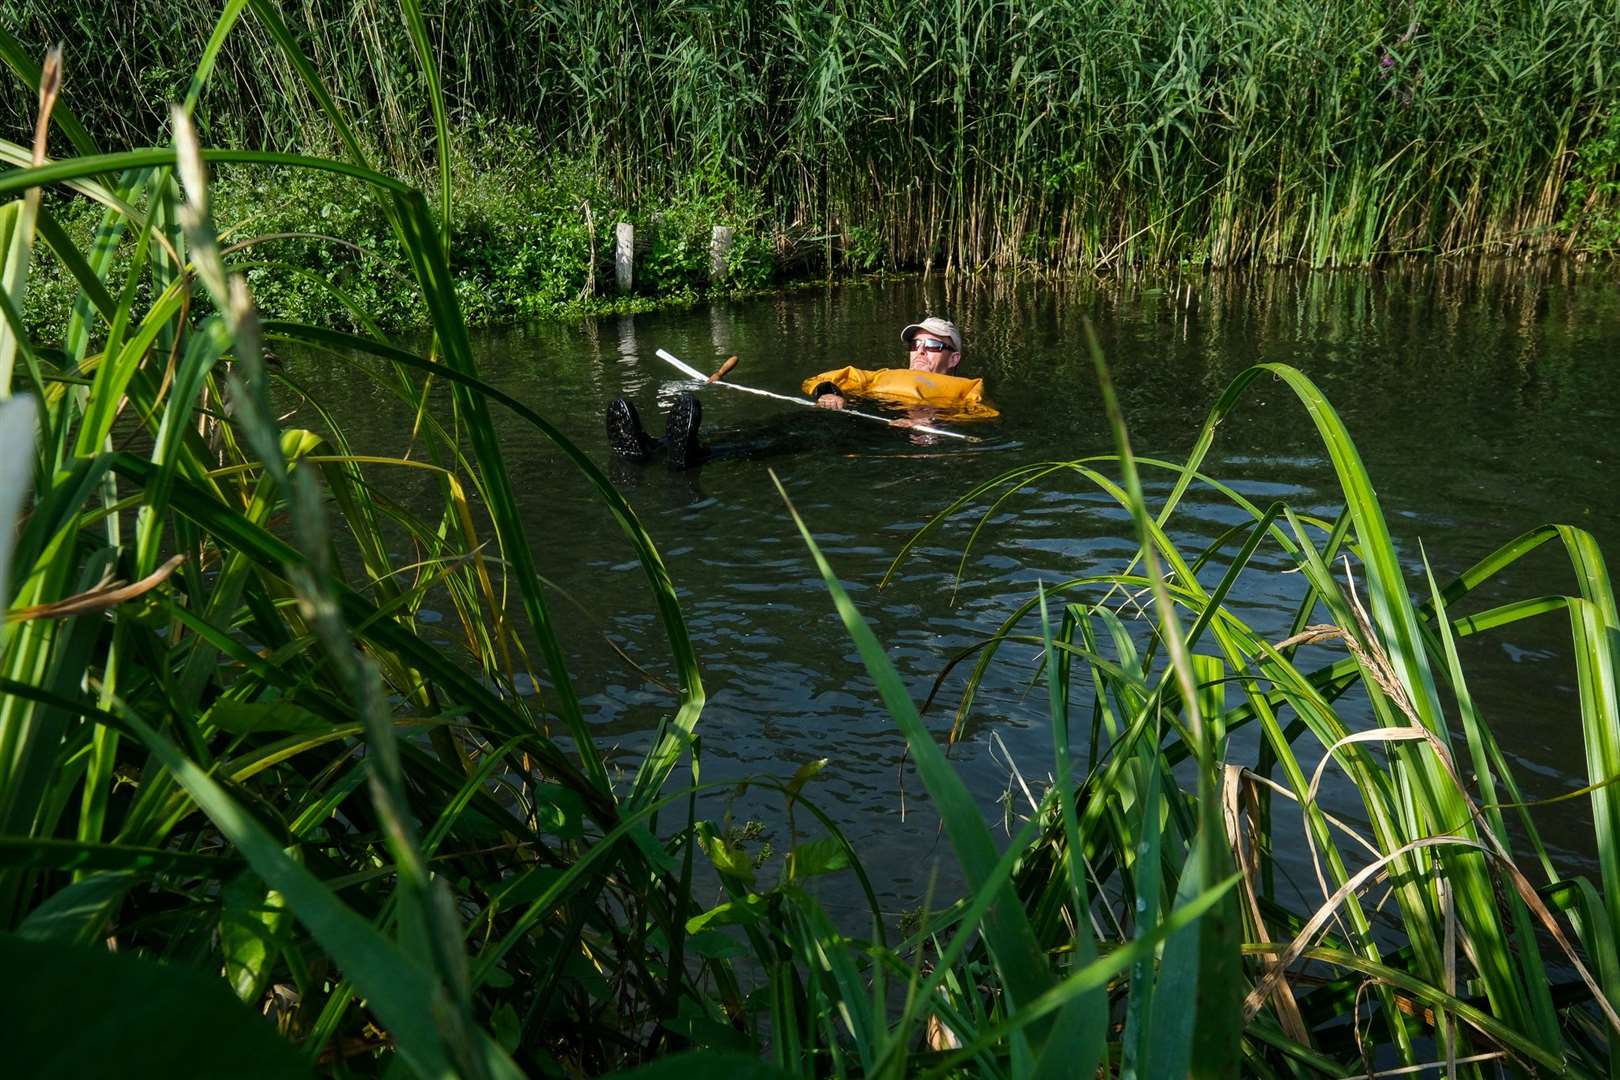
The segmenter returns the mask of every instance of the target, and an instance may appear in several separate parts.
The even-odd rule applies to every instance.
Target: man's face
[[[950,341],[920,330],[911,340],[909,356],[909,366],[910,370],[937,373],[949,373],[960,360],[960,352],[954,351]]]

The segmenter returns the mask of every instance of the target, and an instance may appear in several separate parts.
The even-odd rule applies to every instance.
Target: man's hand
[[[824,380],[816,384],[810,395],[817,407],[839,410],[844,408],[846,403],[837,384],[829,380]]]

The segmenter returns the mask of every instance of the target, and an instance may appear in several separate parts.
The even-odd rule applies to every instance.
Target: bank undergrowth
[[[536,412],[481,380],[456,286],[451,208],[377,168],[314,70],[297,65],[346,149],[339,159],[200,147],[182,103],[172,114],[173,145],[102,155],[86,144],[47,163],[47,138],[83,134],[53,115],[0,187],[0,583],[0,956],[9,1063],[22,1074],[173,1075],[593,1075],[642,1066],[655,1076],[745,1070],[768,1076],[1357,1075],[1381,1068],[1614,1076],[1620,1068],[1620,813],[1611,788],[1620,771],[1620,618],[1601,554],[1585,531],[1554,525],[1520,536],[1446,584],[1403,561],[1349,433],[1309,379],[1281,364],[1249,368],[1222,393],[1184,462],[1138,461],[1098,357],[1115,452],[1019,469],[962,497],[1007,513],[1021,492],[1072,477],[1129,512],[1139,555],[1036,594],[980,651],[1022,638],[1041,649],[1052,742],[1049,783],[1034,785],[1018,835],[999,843],[804,523],[787,509],[918,770],[969,887],[898,929],[882,916],[856,851],[816,806],[817,762],[751,782],[781,793],[792,844],[764,860],[713,806],[701,769],[702,669],[656,543],[599,468]],[[586,724],[532,536],[515,485],[497,435],[496,409],[553,443],[623,528],[661,629],[668,711],[640,761],[616,777]],[[354,311],[361,332],[262,315],[209,173],[242,166],[338,176],[378,209],[433,338],[407,348]],[[1592,835],[1545,843],[1462,667],[1456,639],[1547,617],[1567,619],[1586,758]],[[1250,501],[1200,471],[1222,421],[1261,380],[1279,380],[1307,414],[1340,482],[1344,508],[1332,519]],[[420,416],[406,452],[379,458],[349,451],[340,404],[311,397],[264,349],[284,342],[360,367]],[[1234,603],[1262,547],[1297,568],[1297,618],[1286,640],[1257,633]],[[1517,560],[1553,544],[1571,565],[1569,593],[1474,605],[1483,585],[1510,590]],[[64,324],[35,337],[20,316],[37,271],[55,260],[78,285]],[[1181,550],[1174,514],[1192,491],[1234,509],[1234,528],[1201,550]],[[843,873],[868,906],[858,927],[833,921],[815,897],[815,879]],[[95,239],[75,245],[43,186],[100,208]],[[384,470],[426,474],[440,497],[419,511],[388,498]],[[1329,816],[1317,798],[1327,773],[1345,775],[1362,818]],[[1278,869],[1286,846],[1307,852],[1318,880],[1289,889]],[[1162,506],[1145,503],[1139,471],[1165,469],[1176,483]],[[408,0],[413,55],[433,78],[432,45]],[[453,613],[448,642],[416,618],[425,605]],[[46,63],[39,110],[51,116],[58,68]]]
[[[449,260],[457,298],[469,325],[512,323],[534,318],[637,310],[692,302],[701,297],[748,295],[782,282],[764,213],[756,203],[736,190],[682,188],[649,212],[626,206],[586,162],[554,160],[543,173],[515,170],[485,146],[480,156],[459,155],[453,165],[458,179],[448,222],[459,241]],[[367,323],[392,330],[419,329],[431,323],[411,280],[409,253],[392,232],[385,202],[332,174],[250,165],[222,166],[212,186],[214,205],[232,227],[223,238],[264,311],[281,318],[359,328]],[[37,332],[64,325],[79,284],[55,263],[43,267],[23,315]],[[90,200],[55,198],[47,201],[65,233],[81,246],[90,244],[101,222],[101,209]],[[631,222],[642,239],[633,289],[622,293],[614,286],[615,222]],[[720,275],[712,272],[710,245],[714,225],[731,227],[736,237]],[[128,247],[114,254],[118,266],[127,267]]]

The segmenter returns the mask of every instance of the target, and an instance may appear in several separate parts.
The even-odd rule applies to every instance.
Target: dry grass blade
[[[1280,652],[1301,645],[1321,644],[1328,641],[1345,639],[1346,635],[1343,629],[1333,624],[1317,624],[1305,628],[1300,632],[1276,643],[1274,648]]]
[[[1342,1080],[1381,1080],[1388,1077],[1416,1075],[1458,1065],[1475,1064],[1501,1060],[1511,1056],[1504,1051],[1494,1051],[1459,1057],[1449,1057],[1444,1061],[1428,1062],[1407,1066],[1395,1067],[1374,1072],[1360,1073],[1345,1077]]]
[[[1448,845],[1479,850],[1507,873],[1517,893],[1553,938],[1592,994],[1594,1001],[1615,1033],[1620,1035],[1620,1018],[1536,889],[1518,867],[1511,854],[1489,829],[1480,829],[1483,841],[1457,836],[1428,837],[1414,840],[1375,860],[1329,896],[1279,958],[1278,965],[1260,981],[1245,1001],[1245,1014],[1250,1017],[1275,989],[1283,969],[1311,946],[1313,939],[1347,897],[1385,871],[1388,865],[1417,850]],[[1345,744],[1370,741],[1424,741],[1433,749],[1468,804],[1476,822],[1482,820],[1482,813],[1466,792],[1443,745],[1428,729],[1413,727],[1354,733],[1331,748],[1313,777],[1309,795],[1313,801],[1324,767],[1332,758],[1332,751]]]
[[[1370,855],[1377,857],[1380,853],[1378,847],[1370,840],[1340,818],[1324,812],[1322,816],[1324,821],[1355,842]],[[1300,795],[1276,781],[1244,768],[1243,777],[1245,783],[1258,787],[1264,787],[1272,793],[1296,802],[1300,802]]]
[[[164,582],[186,559],[186,555],[174,555],[155,571],[136,582],[127,584],[108,581],[82,593],[51,603],[23,608],[9,614],[8,621],[20,623],[36,619],[63,618],[108,609],[138,598]]]
[[[1343,633],[1343,640],[1376,684],[1412,724],[1422,726],[1410,695],[1384,648],[1380,645],[1368,615],[1360,600],[1348,555],[1343,557],[1347,589],[1360,634]]]
[[[1222,802],[1228,839],[1240,876],[1241,894],[1247,906],[1255,941],[1268,944],[1271,940],[1261,909],[1257,884],[1257,870],[1251,857],[1249,839],[1255,827],[1252,816],[1245,814],[1243,807],[1244,777],[1246,770],[1240,765],[1228,762],[1223,765]],[[1284,974],[1279,971],[1276,987],[1276,1007],[1279,1020],[1286,1034],[1302,1046],[1311,1047],[1310,1031],[1301,1013],[1291,985]],[[1267,966],[1275,966],[1278,962],[1274,960]]]
[[[1279,955],[1276,964],[1258,982],[1245,999],[1244,1016],[1250,1020],[1276,989],[1288,967],[1310,948],[1316,937],[1335,916],[1339,906],[1349,897],[1387,871],[1388,866],[1415,851],[1443,846],[1457,846],[1494,854],[1484,845],[1468,838],[1448,837],[1426,837],[1411,841],[1380,857],[1353,875],[1341,886],[1314,912],[1301,930]]]
[[[38,96],[38,113],[35,125],[32,148],[34,165],[43,165],[47,159],[47,148],[51,116],[56,104],[62,81],[62,47],[58,44],[47,51],[42,68]]]

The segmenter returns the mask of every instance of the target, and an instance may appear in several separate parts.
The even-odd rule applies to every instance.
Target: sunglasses
[[[948,351],[952,348],[948,343],[937,339],[920,337],[912,339],[911,350],[922,350],[933,353]]]

